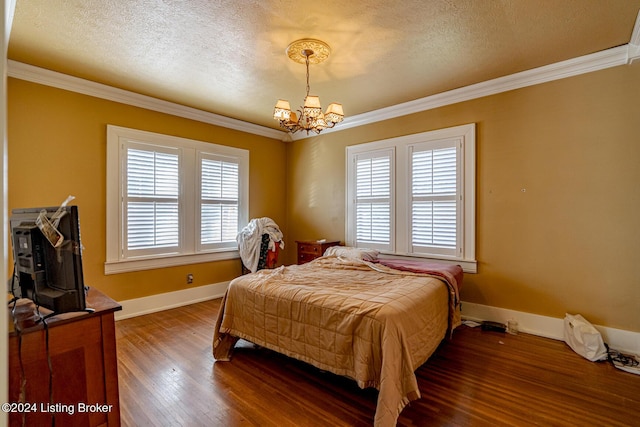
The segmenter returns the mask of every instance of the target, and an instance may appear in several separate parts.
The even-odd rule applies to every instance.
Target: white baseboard
[[[116,321],[178,307],[217,298],[221,298],[224,294],[230,281],[217,283],[178,291],[165,293],[139,298],[129,300],[119,301],[123,308],[122,311],[115,312],[115,319]]]
[[[479,321],[485,320],[494,321],[506,324],[507,320],[514,320],[518,322],[518,330],[522,332],[558,340],[564,340],[563,329],[564,323],[562,318],[556,318],[472,303],[462,301],[462,317],[465,319]],[[640,333],[607,327],[598,325],[594,325],[602,335],[604,342],[611,347],[623,352],[636,354],[640,354]]]
[[[129,300],[119,301],[124,310],[115,313],[116,321],[169,309],[217,298],[222,298],[230,281],[227,281],[198,287]],[[505,323],[509,320],[514,320],[518,322],[518,328],[521,332],[558,340],[563,340],[563,319],[539,315],[462,301],[462,318],[477,321],[487,320]],[[602,326],[594,325],[601,333],[605,342],[612,347],[620,351],[636,354],[640,354],[640,333]]]

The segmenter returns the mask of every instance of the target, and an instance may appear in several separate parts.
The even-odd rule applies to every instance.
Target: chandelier
[[[326,43],[315,39],[303,39],[292,42],[287,48],[287,54],[291,60],[306,65],[306,94],[303,107],[296,112],[292,112],[288,101],[281,99],[277,101],[274,111],[274,119],[279,121],[281,127],[292,133],[299,131],[314,132],[318,134],[326,128],[332,128],[338,123],[343,121],[344,115],[342,105],[338,103],[331,103],[324,114],[318,96],[309,95],[310,88],[309,81],[309,63],[318,64],[327,59],[330,53],[330,48]]]

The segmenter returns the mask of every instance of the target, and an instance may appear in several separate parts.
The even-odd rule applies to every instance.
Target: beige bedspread
[[[334,257],[322,257],[310,263],[298,266],[286,266],[239,277],[231,282],[221,305],[213,337],[213,353],[216,360],[230,360],[233,344],[241,338],[328,371],[355,379],[361,388],[376,387],[379,391],[374,424],[378,426],[392,426],[407,403],[421,397],[414,372],[435,350],[451,325],[457,325],[455,290],[438,278],[394,270],[384,266],[357,260]]]

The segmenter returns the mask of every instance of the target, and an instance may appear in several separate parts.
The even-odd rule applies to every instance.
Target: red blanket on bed
[[[463,269],[458,265],[452,265],[441,263],[432,263],[419,260],[389,259],[379,258],[376,262],[391,268],[398,270],[431,275],[442,278],[452,285],[456,292],[456,304],[459,300],[459,292],[462,286],[463,278]]]

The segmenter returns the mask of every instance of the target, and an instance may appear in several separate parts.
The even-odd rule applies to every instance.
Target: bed
[[[414,371],[427,360],[441,342],[460,322],[458,288],[462,280],[462,269],[457,266],[437,266],[408,261],[375,259],[373,263],[359,257],[328,255],[303,265],[283,266],[270,270],[263,270],[236,278],[230,283],[219,310],[213,337],[213,356],[218,361],[230,361],[234,344],[241,338],[258,345],[308,363],[318,368],[354,379],[361,388],[373,387],[379,390],[374,421],[375,426],[394,426],[400,413],[410,401],[421,397]]]

